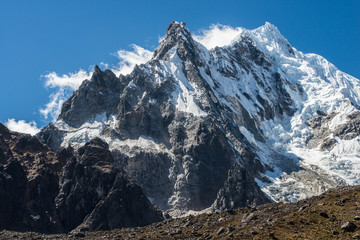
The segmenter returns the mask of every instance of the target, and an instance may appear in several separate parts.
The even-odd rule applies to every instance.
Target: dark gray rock
[[[197,65],[203,65],[198,55],[199,51],[197,45],[193,40],[191,35],[184,22],[179,23],[174,21],[168,26],[166,34],[164,38],[157,49],[155,50],[153,59],[168,60],[168,53],[170,49],[177,45],[178,45],[177,53],[181,60],[185,61],[184,62],[189,60]]]
[[[119,98],[117,94],[122,90],[123,86],[122,84],[112,71],[108,70],[102,72],[98,66],[95,66],[95,71],[92,76],[91,80],[85,80],[74,94],[63,104],[59,118],[64,120],[68,124],[75,127],[94,116],[100,112],[111,112],[117,106]]]
[[[333,134],[341,139],[348,140],[350,140],[360,135],[360,111],[357,111],[353,112],[347,116],[347,122],[336,127]]]
[[[335,136],[345,140],[350,140],[360,135],[360,111],[355,111],[351,113],[346,117],[347,121],[344,123],[337,126],[334,130],[330,131],[328,125],[333,118],[335,117],[336,113],[334,112],[328,114],[318,111],[317,113],[319,116],[314,117],[308,120],[308,125],[312,128],[313,134],[309,139],[307,145],[310,148],[316,148],[319,144],[322,151],[331,151],[337,142],[335,138],[328,136],[332,133]]]
[[[13,157],[12,153],[8,145],[2,135],[0,133],[0,164],[4,164],[8,162],[7,161]]]
[[[8,128],[1,123],[0,124],[0,133],[3,137],[7,139],[10,138],[11,134]]]
[[[344,223],[342,226],[341,224],[341,229],[347,232],[354,232],[356,230],[357,226],[352,222],[348,222]]]
[[[58,195],[55,200],[57,213],[65,231],[70,231],[74,229],[91,231],[98,230],[104,230],[127,227],[143,226],[163,219],[161,212],[154,207],[144,195],[140,187],[134,184],[125,176],[123,172],[113,166],[114,160],[108,149],[108,145],[97,137],[78,150],[78,155],[69,160],[64,168],[60,178],[60,190]]]
[[[308,140],[307,145],[308,148],[314,148],[321,144],[321,150],[324,151],[326,150],[329,151],[331,150],[336,142],[336,140],[332,138],[328,137],[331,133],[329,129],[328,125],[333,118],[334,118],[336,114],[337,113],[333,112],[329,114],[328,115],[322,112],[318,112],[318,116],[312,118],[307,121],[307,122],[312,130],[313,134]]]
[[[213,206],[214,209],[224,210],[229,209],[244,207],[254,204],[258,205],[271,202],[272,201],[268,198],[266,196],[255,182],[250,176],[245,169],[241,167],[237,164],[234,164],[228,173],[228,177],[224,185],[220,190],[218,194],[215,202]]]
[[[39,140],[40,141],[54,151],[58,151],[60,148],[62,138],[64,134],[64,132],[55,127],[54,124],[51,123],[45,127],[36,135]]]
[[[0,229],[5,229],[17,231],[32,231],[46,233],[57,233],[68,232],[74,229],[107,230],[117,228],[143,226],[163,219],[162,213],[150,203],[139,186],[133,183],[122,170],[114,167],[114,161],[106,143],[97,138],[91,141],[77,151],[71,148],[60,149],[56,154],[43,144],[34,136],[7,131],[4,127],[0,131],[5,134],[0,136],[0,153],[9,153],[9,159],[2,159],[0,166]],[[13,155],[19,158],[14,159]]]
[[[30,134],[23,134],[17,141],[14,146],[13,151],[20,153],[30,152],[35,153],[46,151],[48,150],[47,146],[42,144],[37,137],[29,135]]]
[[[26,154],[18,160],[11,159],[4,163],[5,167],[0,167],[0,195],[2,202],[0,209],[0,229],[7,229],[19,231],[33,231],[49,233],[57,233],[63,231],[59,223],[55,211],[54,199],[58,191],[58,178],[51,168],[46,162],[51,160],[45,158],[38,153],[39,147],[38,143],[31,138],[25,138],[21,135],[17,145],[17,151]],[[34,157],[34,151],[38,157]],[[28,144],[23,141],[29,140]],[[20,149],[21,145],[25,149]]]
[[[11,160],[5,168],[0,164],[0,196],[1,200],[0,209],[0,229],[16,229],[22,223],[18,222],[21,217],[21,213],[20,211],[24,198],[25,191],[27,183],[26,175],[20,163],[16,160]]]
[[[87,231],[108,230],[126,227],[135,227],[149,225],[149,224],[163,220],[162,212],[153,206],[145,196],[141,188],[133,183],[125,175],[117,174],[112,187],[104,198],[98,202],[94,210],[86,218],[82,224],[77,227],[75,231]]]
[[[324,151],[331,151],[337,142],[334,138],[330,138],[328,137],[324,139],[320,147],[321,150]]]
[[[319,215],[322,217],[327,218],[329,218],[329,215],[325,212],[321,212]]]
[[[217,235],[221,235],[221,234],[225,233],[225,228],[224,227],[220,227],[218,231],[216,233]]]

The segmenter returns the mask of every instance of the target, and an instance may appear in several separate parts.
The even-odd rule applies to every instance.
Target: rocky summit
[[[0,217],[0,227],[16,231],[63,232],[78,232],[142,226],[170,218],[222,211],[277,202],[293,202],[320,194],[336,186],[360,184],[359,130],[360,126],[360,87],[359,80],[342,72],[321,56],[314,54],[305,54],[293,47],[273,24],[268,23],[254,30],[242,29],[229,45],[207,48],[200,39],[192,36],[185,23],[174,22],[170,24],[152,57],[147,63],[135,66],[130,74],[116,76],[110,69],[103,70],[96,66],[91,78],[83,81],[81,85],[63,105],[57,121],[46,126],[35,136],[13,133],[0,124],[0,161],[1,165],[0,197],[7,203],[1,205],[1,213],[11,218]],[[219,235],[233,231],[224,228],[218,230]],[[353,225],[349,223],[342,229],[354,229]],[[258,228],[253,235],[260,233]]]

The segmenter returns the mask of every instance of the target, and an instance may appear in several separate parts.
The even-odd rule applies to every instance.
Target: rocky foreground
[[[360,186],[354,186],[352,187],[343,187],[330,190],[322,195],[304,200],[294,203],[275,203],[220,212],[199,215],[176,219],[170,219],[147,226],[139,228],[126,228],[110,231],[82,232],[66,234],[48,235],[28,232],[24,233],[5,231],[0,232],[0,239],[360,239]]]

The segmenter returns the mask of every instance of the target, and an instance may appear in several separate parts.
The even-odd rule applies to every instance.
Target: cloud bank
[[[45,86],[47,87],[54,88],[58,87],[61,88],[68,87],[73,90],[74,90],[78,89],[82,82],[86,79],[90,79],[92,75],[92,72],[89,72],[82,69],[78,70],[80,71],[74,73],[64,74],[60,76],[54,72],[52,72],[44,76],[42,76],[46,79]]]
[[[132,51],[122,50],[116,51],[118,52],[114,55],[118,58],[119,62],[118,65],[114,68],[111,70],[117,75],[121,74],[125,75],[129,74],[137,64],[138,65],[143,64],[147,62],[152,58],[153,52],[143,48],[134,44],[130,45],[133,49]]]
[[[211,49],[217,46],[221,47],[223,46],[230,45],[234,39],[242,33],[243,33],[244,29],[240,27],[234,28],[229,26],[218,24],[214,24],[209,27],[209,29],[202,30],[199,34],[194,34],[193,37],[195,41],[199,42],[203,45],[208,49]]]
[[[40,110],[41,115],[46,119],[51,118],[51,121],[55,121],[60,113],[63,102],[76,90],[77,90],[83,81],[91,78],[93,71],[86,71],[81,68],[78,72],[60,75],[54,72],[49,73],[41,77],[45,80],[45,87],[50,88],[56,90],[50,94],[49,98],[49,102],[42,108]]]
[[[34,135],[40,131],[40,130],[41,129],[37,128],[37,124],[33,121],[29,123],[23,120],[16,121],[15,119],[8,119],[8,120],[5,124],[7,127],[8,128],[12,131],[20,132],[29,134]]]

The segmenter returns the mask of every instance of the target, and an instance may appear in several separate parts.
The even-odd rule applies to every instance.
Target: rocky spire
[[[179,22],[174,21],[170,23],[167,29],[166,35],[164,37],[159,46],[154,53],[153,59],[167,60],[168,56],[167,55],[168,51],[177,45],[179,46],[177,52],[180,58],[184,60],[188,59],[193,60],[196,53],[195,48],[196,48],[196,44],[193,39],[191,35],[184,22],[179,23]]]
[[[98,65],[95,65],[94,69],[94,73],[98,74],[102,72],[102,71]]]

